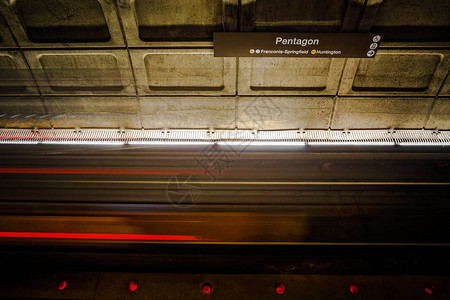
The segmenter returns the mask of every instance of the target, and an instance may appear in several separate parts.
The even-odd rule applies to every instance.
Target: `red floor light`
[[[129,284],[129,291],[132,292],[136,291],[138,287],[137,283],[134,281],[130,281]]]
[[[436,289],[435,285],[431,284],[428,284],[425,286],[425,290],[428,295],[433,295],[434,293],[435,295]]]
[[[64,290],[66,288],[67,284],[67,282],[66,281],[62,281],[58,287],[58,290]]]
[[[281,294],[280,295],[285,293],[285,287],[284,285],[280,283],[281,284],[277,284],[275,290],[277,294]]]
[[[353,294],[359,294],[359,287],[357,285],[353,284],[351,284],[350,287],[350,292]]]
[[[210,285],[208,284],[204,284],[202,287],[202,289],[203,293],[208,294],[210,293],[212,289]]]

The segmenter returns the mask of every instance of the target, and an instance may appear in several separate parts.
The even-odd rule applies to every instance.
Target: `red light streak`
[[[160,235],[138,234],[111,234],[89,233],[66,233],[44,232],[0,232],[0,238],[33,238],[56,239],[78,239],[101,240],[131,240],[154,241],[203,241],[207,240],[200,237],[195,236],[175,235]]]

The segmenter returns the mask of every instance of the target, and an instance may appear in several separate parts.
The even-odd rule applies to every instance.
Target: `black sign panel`
[[[339,33],[335,34],[321,33],[222,33],[214,33],[214,57],[300,57],[319,58],[330,57],[353,58],[374,58],[383,38],[383,34],[371,33]]]

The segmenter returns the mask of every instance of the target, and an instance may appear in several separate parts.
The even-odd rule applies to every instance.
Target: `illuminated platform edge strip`
[[[411,146],[450,146],[450,131],[418,130],[351,130],[347,131],[337,130],[290,130],[268,131],[232,130],[185,130],[177,129],[164,131],[160,130],[128,130],[106,129],[84,129],[80,130],[58,129],[33,130],[29,129],[5,129],[0,129],[0,144],[64,144],[71,145],[75,144],[108,145],[207,145],[213,144],[246,147],[251,145],[256,146],[278,146],[327,145],[371,145],[392,146],[396,145]]]

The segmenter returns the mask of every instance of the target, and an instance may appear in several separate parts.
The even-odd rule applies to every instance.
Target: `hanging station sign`
[[[354,58],[374,58],[383,38],[383,34],[371,33],[338,33],[334,34],[322,33],[238,33],[216,32],[214,35],[214,57],[298,57],[321,58],[327,57]]]

